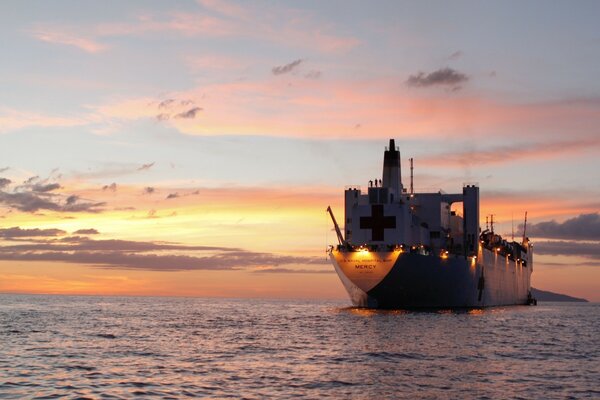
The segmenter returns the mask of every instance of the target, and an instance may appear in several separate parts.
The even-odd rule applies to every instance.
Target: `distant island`
[[[588,300],[582,298],[578,298],[562,294],[554,293],[553,292],[540,290],[532,287],[531,292],[532,296],[538,301],[566,302],[588,302]]]

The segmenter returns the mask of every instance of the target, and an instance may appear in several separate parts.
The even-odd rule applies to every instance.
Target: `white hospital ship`
[[[414,308],[481,307],[531,303],[530,280],[532,269],[532,247],[525,234],[520,242],[505,240],[493,231],[493,221],[491,228],[481,231],[479,224],[479,188],[475,185],[464,185],[461,193],[447,194],[440,191],[431,193],[412,193],[412,159],[410,191],[403,187],[401,176],[400,153],[392,138],[384,153],[383,173],[382,180],[370,181],[366,193],[356,186],[345,189],[344,235],[336,222],[332,210],[328,208],[336,230],[339,245],[329,247],[329,255],[335,269],[355,306],[378,308]],[[462,203],[462,216],[450,210],[453,203]]]

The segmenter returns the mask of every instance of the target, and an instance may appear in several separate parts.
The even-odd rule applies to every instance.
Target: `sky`
[[[337,215],[343,214],[343,189],[349,185],[363,185],[381,174],[383,150],[392,137],[401,149],[404,183],[408,181],[408,158],[414,158],[416,191],[460,192],[464,183],[478,183],[481,195],[481,226],[486,215],[494,214],[497,232],[521,235],[524,213],[528,212],[527,233],[535,246],[534,287],[600,301],[600,79],[600,3],[593,1],[412,2],[392,1],[243,1],[200,0],[103,2],[83,1],[2,1],[0,7],[0,293],[35,293],[292,298],[347,298],[324,249],[337,241],[325,209],[330,204]]]

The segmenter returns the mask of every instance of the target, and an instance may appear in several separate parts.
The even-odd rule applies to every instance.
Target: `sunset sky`
[[[482,226],[487,214],[494,213],[498,231],[510,236],[513,223],[517,234],[528,210],[528,233],[535,245],[534,287],[600,301],[600,1],[406,2],[304,1],[300,2],[199,0],[106,2],[78,1],[36,2],[2,1],[0,8],[0,292],[247,297],[347,298],[345,291],[326,258],[325,247],[337,241],[325,209],[329,205],[341,217],[345,185],[363,185],[381,174],[383,150],[392,137],[401,149],[404,180],[408,182],[408,158],[415,158],[415,190],[460,192],[464,183],[480,184]]]

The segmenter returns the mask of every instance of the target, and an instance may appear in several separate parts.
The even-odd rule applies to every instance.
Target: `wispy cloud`
[[[450,60],[456,60],[462,57],[463,56],[463,52],[459,50],[454,52],[447,58]]]
[[[280,75],[292,72],[295,68],[299,66],[303,61],[302,59],[297,59],[287,64],[279,66],[276,66],[272,68],[272,73],[275,75]]]
[[[596,148],[600,148],[600,138],[594,138],[590,139],[580,139],[539,142],[514,142],[510,144],[502,145],[497,145],[486,148],[463,150],[454,150],[442,153],[438,153],[420,158],[419,161],[429,165],[442,165],[446,167],[462,167],[474,165],[499,164],[512,162],[521,159],[526,159],[530,160],[534,159],[560,157],[578,153]],[[462,147],[469,147],[468,144]]]
[[[0,191],[0,203],[23,212],[36,212],[40,210],[47,210],[59,212],[83,212],[96,213],[102,211],[102,207],[107,204],[104,202],[95,202],[81,199],[78,197],[69,196],[65,198],[61,197],[49,197],[33,192],[22,192],[10,193]]]
[[[114,182],[109,185],[104,185],[102,188],[103,191],[107,191],[116,192],[117,188],[117,184]]]
[[[197,106],[195,100],[187,96],[170,97],[165,99],[139,98],[129,99],[94,107],[92,107],[98,119],[103,119],[108,121],[115,120],[121,122],[146,118],[150,118],[155,119],[160,122],[167,122],[172,119],[179,120],[194,119],[199,113],[203,111],[203,107]],[[154,163],[151,164],[144,164],[148,167],[140,169],[149,169]],[[202,97],[202,95],[193,97]]]
[[[115,37],[156,35],[162,33],[170,33],[190,37],[240,37],[295,47],[308,48],[326,53],[347,51],[357,46],[361,42],[354,37],[336,33],[333,24],[324,24],[320,17],[315,14],[287,8],[279,4],[274,4],[267,8],[253,6],[247,3],[243,6],[221,1],[208,0],[200,3],[204,9],[199,12],[187,12],[173,11],[161,13],[146,13],[124,21],[86,25],[58,26],[48,25],[34,26],[29,31],[30,35],[39,40],[54,44],[73,46],[89,53],[97,53],[109,49],[102,39]]]
[[[420,72],[414,75],[411,75],[406,81],[406,85],[414,87],[424,87],[441,86],[450,87],[454,90],[460,89],[462,84],[466,83],[469,79],[468,76],[453,69],[447,67],[428,73]]]
[[[6,239],[19,238],[44,237],[61,236],[67,234],[64,230],[52,228],[53,229],[42,229],[38,228],[28,229],[21,228],[17,226],[17,227],[8,228],[0,229],[0,238]]]
[[[96,202],[84,199],[76,195],[67,195],[60,193],[54,193],[56,190],[61,189],[61,185],[57,183],[47,183],[47,180],[40,180],[37,175],[26,180],[23,184],[16,186],[10,192],[8,185],[12,182],[8,181],[0,188],[0,204],[10,208],[25,212],[36,212],[40,210],[47,210],[59,212],[87,212],[94,213],[101,212],[105,202]]]
[[[160,101],[158,104],[158,108],[161,109],[166,109],[171,108],[176,101],[175,99],[167,99]]]
[[[73,232],[74,234],[85,235],[95,235],[99,234],[99,231],[93,228],[89,228],[87,229],[80,229]]]
[[[33,37],[39,40],[50,43],[63,45],[72,46],[89,53],[97,53],[106,50],[107,46],[93,39],[83,37],[82,32],[74,33],[55,28],[46,27],[48,28],[43,28],[35,29],[30,32]]]
[[[53,191],[61,188],[60,184],[56,183],[39,183],[31,186],[31,191],[39,193],[44,193]]]
[[[174,118],[193,119],[195,118],[197,114],[203,110],[201,107],[194,107],[186,111],[179,113],[174,116]]]
[[[144,164],[137,169],[139,171],[141,171],[148,170],[154,166],[155,162],[150,163]]]
[[[123,162],[113,162],[111,163],[104,164],[97,168],[89,168],[84,171],[72,171],[70,174],[71,177],[84,180],[91,179],[110,179],[139,173],[148,170],[152,166],[144,168],[144,166],[150,164],[144,164],[140,166],[139,164]],[[117,184],[113,182],[112,184],[103,186],[103,191],[116,191],[117,187]]]

